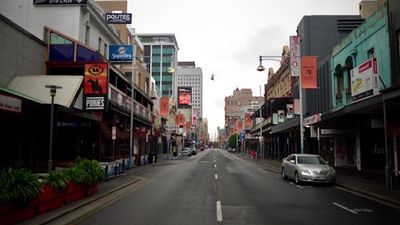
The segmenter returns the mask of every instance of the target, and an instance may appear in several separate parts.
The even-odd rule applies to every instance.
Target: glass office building
[[[138,34],[139,39],[140,39],[144,46],[144,57],[143,61],[146,65],[156,82],[156,85],[160,91],[162,96],[167,96],[175,98],[176,90],[175,79],[175,69],[177,65],[177,51],[179,50],[177,42],[174,34]]]

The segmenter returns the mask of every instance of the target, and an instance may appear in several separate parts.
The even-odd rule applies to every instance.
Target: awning
[[[300,126],[300,120],[298,116],[281,124],[273,126],[271,129],[271,134],[273,134],[283,132],[289,132],[290,129],[297,126]]]
[[[6,88],[14,91],[26,96],[37,100],[45,104],[51,104],[50,89],[46,88],[45,85],[55,85],[63,87],[57,90],[56,94],[54,98],[54,103],[60,105],[70,108],[73,105],[83,80],[83,76],[74,76],[42,75],[31,75],[27,76],[15,76],[7,86]]]

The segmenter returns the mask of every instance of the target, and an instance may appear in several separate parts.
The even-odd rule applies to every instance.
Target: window
[[[102,42],[102,40],[99,36],[98,41],[98,47],[97,48],[98,52],[101,52]]]
[[[108,48],[107,43],[104,43],[104,54],[103,55],[107,58],[108,58],[107,53],[108,55]]]
[[[90,26],[86,25],[85,30],[85,44],[88,45],[89,45],[90,30]]]
[[[368,50],[367,55],[368,53],[368,58],[371,59],[369,58],[374,58],[375,57],[374,48],[372,48]]]
[[[343,76],[343,72],[342,67],[341,65],[337,65],[335,69],[335,73],[336,87],[336,100],[341,100],[342,96],[342,93],[344,89]]]

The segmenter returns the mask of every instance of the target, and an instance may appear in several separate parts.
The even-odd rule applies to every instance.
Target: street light
[[[302,94],[302,89],[301,78],[301,74],[300,74],[296,77],[298,78],[299,86],[299,92],[300,112],[300,151],[303,155],[304,151],[304,136],[303,117],[303,113]],[[263,67],[262,62],[263,60],[278,61],[282,63],[286,64],[285,62],[278,59],[278,58],[282,58],[282,56],[261,56],[260,54],[259,59],[260,64],[257,68],[257,70],[261,72],[265,70],[264,65]],[[299,67],[301,67],[300,64]]]
[[[56,94],[57,89],[61,89],[62,88],[61,86],[53,85],[45,85],[45,87],[50,89],[51,103],[51,112],[50,125],[50,129],[49,148],[49,152],[48,167],[48,171],[52,171],[53,165],[52,155],[53,145],[53,136],[54,110],[54,98]]]

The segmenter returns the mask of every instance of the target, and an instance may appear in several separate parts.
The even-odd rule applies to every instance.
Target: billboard
[[[378,81],[377,62],[375,57],[364,62],[355,68],[351,72],[351,89],[352,101],[355,101],[374,95],[374,92],[377,93],[378,85]]]
[[[130,13],[106,13],[105,17],[106,23],[111,24],[131,24],[132,20],[132,14]]]
[[[84,109],[89,110],[105,110],[105,105],[107,93],[108,75],[108,67],[107,63],[91,63],[89,64],[85,64],[84,81],[84,102],[85,106]]]
[[[108,57],[110,62],[131,62],[134,56],[133,45],[110,45],[109,48],[109,57]]]
[[[178,87],[178,108],[191,108],[192,102],[192,87]]]

